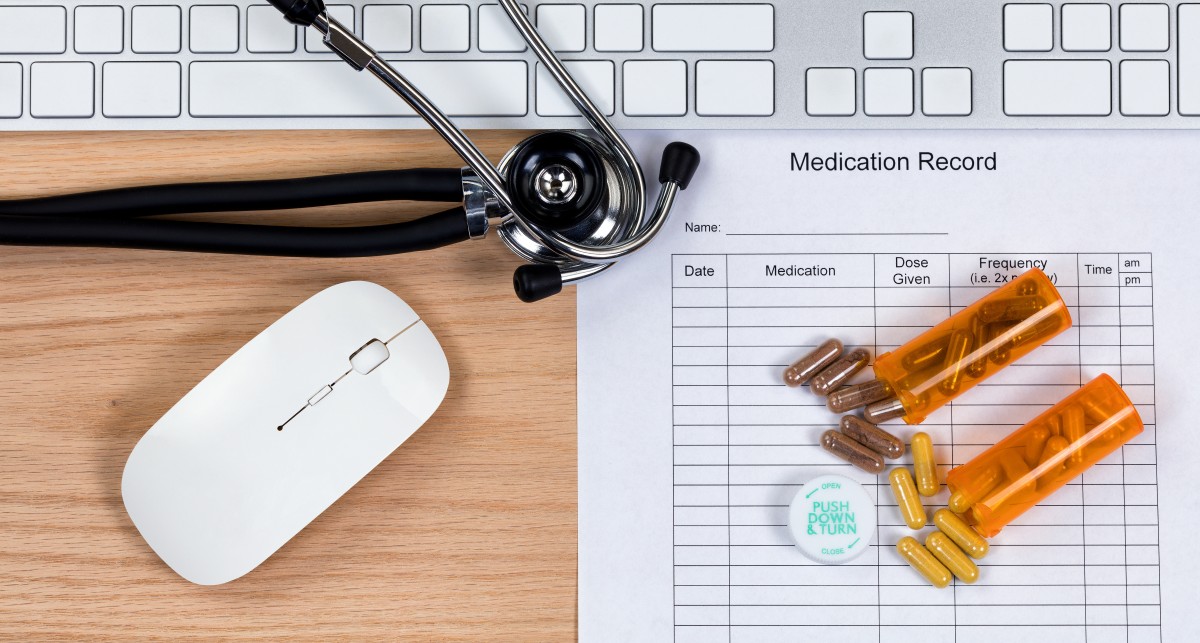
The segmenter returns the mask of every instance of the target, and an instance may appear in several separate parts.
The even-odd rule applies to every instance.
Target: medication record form
[[[1200,439],[1196,424],[1200,254],[1200,132],[687,132],[705,162],[662,234],[649,248],[579,288],[579,630],[582,641],[889,641],[953,642],[1028,641],[1081,642],[1200,641],[1200,611],[1195,608],[1200,513]],[[1062,294],[1075,325],[929,416],[918,428],[893,421],[883,426],[908,442],[918,429],[932,435],[942,488],[924,502],[929,514],[946,504],[945,476],[1101,373],[1111,374],[1135,403],[1146,431],[991,538],[978,583],[935,589],[902,561],[894,544],[908,534],[923,542],[932,527],[913,533],[901,518],[884,475],[868,475],[820,449],[819,436],[839,421],[808,388],[786,388],[780,376],[789,363],[831,337],[878,355],[901,345],[1031,267],[1044,270]],[[786,509],[801,484],[826,473],[859,480],[877,505],[878,529],[866,554],[840,565],[820,565],[806,558],[789,540]],[[674,136],[641,132],[631,141],[645,159]]]

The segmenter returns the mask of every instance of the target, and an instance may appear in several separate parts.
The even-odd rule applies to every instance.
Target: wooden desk
[[[124,250],[0,248],[0,639],[240,638],[564,640],[575,636],[576,566],[575,308],[573,290],[536,305],[521,304],[511,292],[511,274],[518,261],[494,237],[418,255],[346,260],[258,258]],[[184,581],[162,563],[143,541],[124,512],[120,494],[121,471],[135,442],[174,402],[236,349],[289,309],[324,287],[350,279],[367,279],[391,288],[419,312],[442,342],[451,365],[451,390],[436,416],[385,462],[257,570],[225,586],[201,587]],[[157,182],[268,178],[372,169],[461,165],[437,137],[425,132],[241,132],[189,133],[0,134],[0,199]],[[385,222],[432,210],[387,204],[257,216],[264,221]],[[494,160],[523,135],[485,132],[476,139]]]

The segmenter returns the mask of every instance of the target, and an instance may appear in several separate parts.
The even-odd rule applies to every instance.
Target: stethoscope
[[[528,263],[514,272],[514,287],[519,298],[530,303],[558,293],[565,285],[596,275],[645,245],[663,228],[679,191],[686,189],[699,164],[699,153],[688,144],[673,142],[663,151],[659,179],[662,187],[652,213],[646,218],[646,189],[642,169],[625,140],[598,109],[543,40],[515,0],[498,2],[542,64],[590,124],[593,132],[555,131],[533,135],[515,146],[495,166],[427,96],[326,11],[323,0],[269,0],[293,24],[318,29],[328,47],[358,71],[367,70],[396,93],[443,138],[466,163],[467,168],[382,171],[280,180],[182,184],[127,188],[33,199],[0,201],[0,244],[111,247],[305,257],[362,257],[416,251],[484,237],[493,226],[508,247]],[[277,226],[147,219],[159,215],[294,208],[386,200],[461,202],[459,207],[404,223],[343,228]]]

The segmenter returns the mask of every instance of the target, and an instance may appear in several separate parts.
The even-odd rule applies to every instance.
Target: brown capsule
[[[894,394],[892,388],[886,381],[876,379],[870,381],[837,389],[828,394],[827,405],[830,410],[835,413],[844,413],[890,397]]]
[[[800,386],[808,382],[819,372],[838,358],[842,353],[844,347],[838,339],[829,339],[818,347],[795,362],[784,372],[783,377],[785,384],[792,387]]]
[[[1046,304],[1040,297],[1032,296],[1020,296],[1000,300],[984,302],[979,311],[979,316],[984,323],[1004,322],[1025,320],[1044,308]]]
[[[870,354],[867,350],[860,348],[847,353],[814,376],[810,382],[810,389],[815,393],[822,396],[827,395],[838,388],[867,366],[870,360]]]
[[[977,315],[971,318],[971,332],[973,340],[970,351],[980,351],[986,343],[986,324],[982,323],[981,317]],[[985,353],[967,366],[967,374],[973,378],[978,379],[987,373],[987,356]]]
[[[885,464],[882,456],[862,444],[835,430],[828,430],[821,437],[821,446],[827,451],[868,473],[877,474],[884,470]]]
[[[945,351],[949,344],[950,334],[946,334],[907,353],[901,360],[901,364],[906,370],[916,371],[941,364],[944,360]]]
[[[969,352],[973,343],[973,339],[970,331],[965,329],[957,329],[952,334],[943,365],[943,370],[949,370],[950,374],[939,383],[939,388],[945,395],[954,395],[959,391],[966,366],[963,361]]]
[[[1022,296],[1030,296],[1038,294],[1038,282],[1032,279],[1026,279],[1028,280],[1021,281],[1018,287],[1018,294]]]
[[[879,424],[897,418],[903,417],[906,413],[903,403],[897,397],[869,404],[864,411],[864,419],[873,424]]]
[[[898,459],[904,454],[905,448],[904,441],[888,432],[853,415],[842,416],[840,423],[841,432],[888,459]]]

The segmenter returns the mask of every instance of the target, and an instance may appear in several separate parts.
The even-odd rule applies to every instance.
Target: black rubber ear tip
[[[326,10],[323,0],[267,0],[282,13],[287,20],[293,24],[305,27],[311,26],[318,16]]]
[[[563,285],[561,273],[557,266],[545,264],[535,264],[520,266],[514,273],[514,288],[518,298],[527,303],[532,303],[549,297],[561,292]]]
[[[660,183],[674,182],[678,183],[681,190],[687,188],[700,164],[700,154],[693,146],[680,142],[673,142],[664,149],[660,169],[659,179]]]

